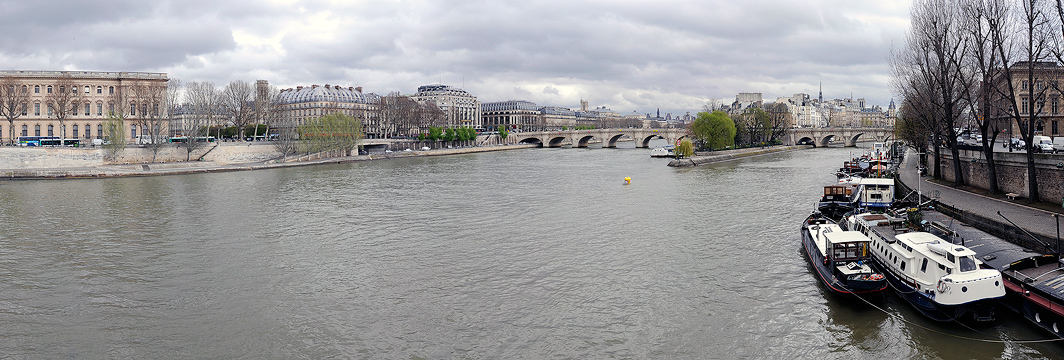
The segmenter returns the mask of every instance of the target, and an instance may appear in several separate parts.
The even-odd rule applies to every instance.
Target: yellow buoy
[[[631,183],[631,179],[630,177],[626,177],[624,178],[625,184],[625,185],[629,185]]]

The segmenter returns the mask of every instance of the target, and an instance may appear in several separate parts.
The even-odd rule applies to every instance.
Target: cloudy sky
[[[1,0],[0,11],[6,20],[0,23],[0,60],[5,68],[20,70],[160,71],[184,81],[210,81],[221,87],[230,81],[264,79],[282,88],[314,84],[362,86],[366,92],[411,94],[422,84],[442,83],[464,88],[483,101],[523,99],[542,105],[578,107],[580,99],[587,99],[592,107],[604,106],[620,113],[695,112],[711,97],[732,100],[737,92],[762,92],[767,101],[802,91],[815,97],[821,80],[825,98],[866,97],[870,104],[886,105],[891,99],[886,61],[891,45],[901,46],[908,23],[909,1],[806,0],[802,1],[717,0],[573,0],[559,1],[359,0],[306,2],[281,0],[103,1],[45,1]]]

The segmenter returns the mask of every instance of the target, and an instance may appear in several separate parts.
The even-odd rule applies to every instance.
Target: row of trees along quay
[[[903,98],[895,130],[898,138],[907,140],[922,153],[933,155],[932,177],[942,179],[942,151],[950,151],[954,160],[959,158],[958,138],[965,129],[976,129],[982,136],[982,151],[987,161],[989,192],[1000,193],[993,149],[999,136],[1019,136],[1029,145],[1050,117],[1060,114],[1059,103],[1063,90],[1060,83],[1064,73],[1064,7],[1061,0],[963,0],[959,1],[915,0],[911,9],[911,26],[903,47],[893,49],[889,61],[892,72],[892,89]],[[1029,202],[1040,201],[1034,158],[1035,146],[1026,146]],[[952,161],[955,185],[964,185],[960,161]]]
[[[445,128],[445,114],[435,103],[414,101],[411,97],[393,93],[379,97],[374,106],[338,116],[323,114],[317,118],[288,116],[293,110],[287,108],[279,89],[274,86],[263,86],[236,79],[220,89],[210,82],[184,82],[174,77],[165,82],[134,81],[114,86],[107,96],[105,118],[101,125],[105,155],[111,162],[131,143],[150,149],[154,163],[160,150],[167,146],[176,146],[185,150],[187,160],[191,160],[192,154],[210,144],[210,138],[243,140],[249,137],[257,139],[268,137],[273,145],[285,156],[314,152],[332,152],[349,154],[356,148],[351,145],[366,137],[367,128],[372,128],[374,137],[418,138],[423,141],[473,141],[477,132],[468,128]],[[88,104],[88,99],[81,99],[72,75],[64,74],[50,87],[44,102],[50,119],[59,121],[59,137],[66,138],[67,118],[75,113],[81,103]],[[15,76],[0,77],[0,114],[8,120],[10,143],[15,143],[14,121],[27,114],[32,90]],[[138,130],[136,135],[126,134],[131,124]],[[500,137],[505,138],[506,128],[500,127]],[[353,127],[356,122],[361,128]]]
[[[733,117],[721,110],[716,110],[709,104],[703,107],[703,111],[698,113],[695,119],[689,126],[688,130],[694,140],[692,145],[701,151],[707,151],[759,146],[780,144],[783,137],[792,122],[791,115],[786,104],[780,103],[766,104],[764,109],[753,106],[747,108]]]

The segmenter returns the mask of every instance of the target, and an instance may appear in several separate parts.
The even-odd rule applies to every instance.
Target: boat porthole
[[[998,281],[995,281],[995,287],[996,287],[1000,286]]]
[[[1036,322],[1041,323],[1040,315],[1039,313],[1035,313],[1035,318]]]
[[[963,291],[961,292],[965,292],[967,291],[967,287],[965,286],[963,286],[961,290]]]
[[[1059,329],[1058,328],[1057,323],[1053,323],[1052,327],[1054,332],[1059,333],[1060,333]]]

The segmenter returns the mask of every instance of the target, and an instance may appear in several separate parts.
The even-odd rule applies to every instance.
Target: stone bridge
[[[833,142],[840,141],[847,147],[854,147],[859,139],[875,141],[885,141],[893,135],[893,128],[859,128],[837,127],[829,127],[827,128],[798,128],[789,130],[784,137],[783,141],[784,145],[796,145],[809,144],[819,147],[827,146]]]
[[[633,139],[637,148],[647,148],[650,140],[663,137],[669,144],[676,144],[677,140],[687,137],[687,129],[661,129],[639,128],[621,128],[619,129],[598,129],[531,132],[510,132],[505,140],[505,144],[536,144],[542,147],[560,147],[564,145],[571,145],[575,148],[583,148],[588,146],[592,139],[601,140],[603,148],[614,148],[620,138],[625,137]]]

